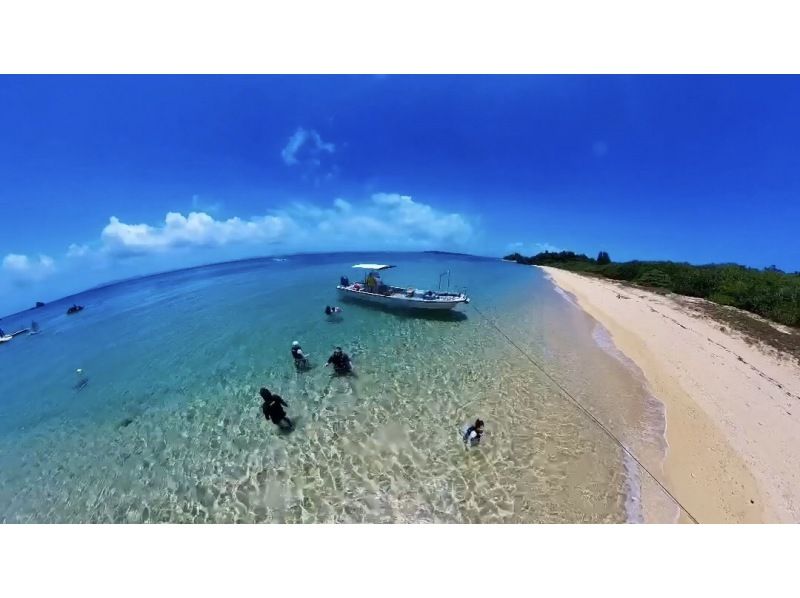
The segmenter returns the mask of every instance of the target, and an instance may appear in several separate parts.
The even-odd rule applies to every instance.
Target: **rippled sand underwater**
[[[341,322],[327,322],[319,307],[335,300],[331,290],[344,263],[298,266],[304,275],[273,280],[262,300],[238,304],[232,296],[256,297],[268,274],[258,268],[236,274],[236,281],[210,286],[192,296],[213,295],[208,303],[181,310],[195,315],[174,315],[161,343],[122,347],[109,374],[97,355],[86,371],[105,373],[63,400],[97,400],[97,408],[26,421],[25,429],[4,432],[1,443],[0,513],[6,522],[520,522],[621,522],[631,519],[631,483],[641,483],[631,472],[620,449],[470,307],[460,319],[414,318],[347,302]],[[402,280],[428,279],[447,264],[475,286],[485,279],[496,281],[490,292],[472,292],[475,301],[548,367],[558,367],[566,352],[583,352],[578,369],[566,362],[561,372],[576,386],[618,395],[619,383],[635,393],[640,386],[619,367],[610,383],[593,371],[615,361],[595,345],[580,319],[535,271],[487,261],[448,263],[408,258]],[[285,397],[296,430],[286,435],[263,419],[257,394],[262,384]],[[340,344],[354,357],[358,378],[334,378],[322,365],[333,344]],[[223,344],[178,341],[178,335],[201,335],[205,325],[195,326],[198,313],[208,321],[227,321]],[[479,416],[486,421],[487,432],[480,447],[466,452],[460,438],[461,426]],[[315,367],[305,373],[294,372],[288,344],[299,336]],[[178,284],[136,321],[152,321],[165,302],[181,304],[184,290]],[[280,299],[312,284],[306,298],[288,303]]]

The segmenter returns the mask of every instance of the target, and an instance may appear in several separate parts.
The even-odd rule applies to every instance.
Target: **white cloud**
[[[349,212],[352,207],[350,203],[340,198],[336,198],[333,203],[335,208],[342,212]]]
[[[381,212],[387,212],[382,216],[404,235],[426,238],[433,240],[464,242],[473,235],[473,228],[462,215],[454,213],[447,214],[438,211],[426,204],[416,202],[409,196],[394,194],[379,193],[372,196],[373,203],[381,208]]]
[[[187,216],[174,212],[169,212],[161,226],[151,226],[147,224],[127,224],[112,216],[101,234],[105,250],[113,254],[122,255],[140,254],[163,251],[181,247],[223,246],[231,243],[248,242],[270,243],[281,240],[288,230],[291,223],[279,216],[265,216],[248,220],[243,220],[237,217],[224,220],[216,220],[211,216],[203,212],[192,212]]]
[[[27,255],[10,253],[3,257],[2,266],[5,271],[9,272],[15,282],[25,282],[38,281],[44,279],[55,271],[55,265],[54,261],[51,257],[44,255],[39,255],[37,259],[28,257]]]
[[[398,249],[417,249],[462,246],[474,238],[476,230],[467,218],[460,214],[440,212],[429,205],[414,201],[410,196],[383,193],[373,195],[368,201],[354,204],[340,198],[335,200],[332,208],[321,207],[305,204],[295,204],[284,210],[283,214],[297,224],[290,243],[301,248],[332,249],[336,250],[377,248]]]
[[[319,134],[314,129],[306,129],[299,127],[295,133],[290,137],[286,145],[281,152],[282,158],[287,165],[295,165],[302,161],[315,165],[319,165],[321,154],[326,153],[333,154],[336,146],[332,143],[324,142]]]
[[[69,258],[77,258],[86,256],[90,253],[90,249],[88,245],[83,245],[72,243],[69,247],[66,255]]]
[[[280,244],[283,251],[369,249],[430,249],[463,247],[476,236],[474,225],[462,214],[442,212],[429,205],[415,201],[408,195],[379,193],[362,202],[352,202],[337,197],[328,207],[305,203],[295,203],[261,216],[245,220],[237,217],[221,221],[204,212],[191,212],[186,216],[177,212],[169,212],[160,224],[126,223],[113,215],[102,231],[100,248],[96,251],[85,245],[70,244],[67,257],[105,259],[137,255],[162,254],[179,248],[218,247],[239,244],[263,245]]]

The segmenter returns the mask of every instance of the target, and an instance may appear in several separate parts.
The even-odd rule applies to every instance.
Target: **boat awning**
[[[352,267],[355,268],[364,269],[377,271],[391,268],[395,267],[392,265],[370,264],[357,264]]]

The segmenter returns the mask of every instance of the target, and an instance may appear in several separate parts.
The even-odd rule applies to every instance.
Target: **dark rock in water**
[[[44,307],[45,303],[38,301],[37,301],[35,305],[36,308]]]

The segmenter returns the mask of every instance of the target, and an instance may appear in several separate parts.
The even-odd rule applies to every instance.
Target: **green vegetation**
[[[544,252],[528,258],[517,253],[504,257],[522,264],[551,266],[573,271],[587,273],[652,288],[663,289],[682,295],[707,299],[718,304],[736,307],[790,326],[800,327],[800,272],[788,274],[773,266],[761,270],[734,264],[714,264],[697,266],[688,264],[663,261],[636,261],[613,263],[606,252],[601,251],[596,259],[572,252]]]

